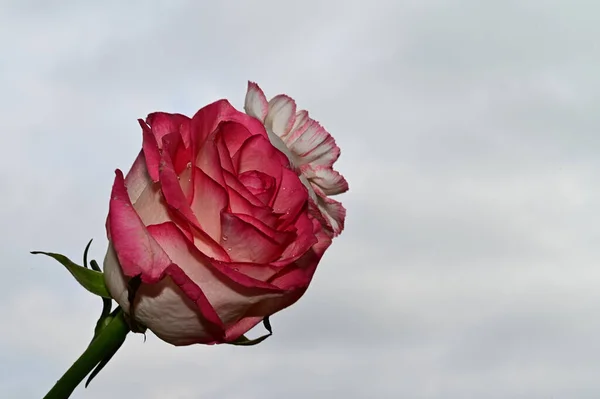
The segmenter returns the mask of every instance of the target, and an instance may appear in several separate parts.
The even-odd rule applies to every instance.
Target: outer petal
[[[281,271],[270,279],[271,283],[287,291],[284,295],[264,300],[249,309],[244,317],[237,323],[226,330],[226,340],[235,339],[261,321],[264,317],[269,316],[295,303],[305,292],[309,285],[313,275],[320,260],[321,256],[312,251],[310,251],[297,261]]]
[[[155,139],[161,149],[162,138],[166,135],[174,133],[180,134],[181,127],[191,119],[181,114],[174,114],[159,112],[158,112],[147,115],[146,122],[150,127]]]
[[[141,194],[148,185],[152,184],[152,180],[151,180],[147,170],[143,151],[140,151],[133,164],[126,176],[125,183],[131,202],[135,203]]]
[[[175,341],[180,344],[223,342],[224,338],[222,335],[215,337],[215,332],[222,332],[221,327],[234,324],[254,305],[268,299],[280,296],[280,290],[271,285],[239,276],[240,282],[236,282],[225,275],[191,245],[173,224],[168,223],[160,226],[154,226],[151,231],[155,238],[169,255],[175,265],[168,270],[168,274],[185,295],[195,306],[187,309],[180,297],[171,297],[168,302],[163,300],[163,293],[150,286],[143,287],[149,292],[138,291],[141,299],[136,309],[139,319],[143,315],[147,316],[146,325],[160,337],[170,342]],[[146,301],[156,301],[144,306]],[[171,323],[167,322],[163,318],[168,318]],[[170,308],[173,312],[164,312]],[[181,272],[175,273],[178,268]]]
[[[144,154],[144,158],[146,162],[146,167],[149,175],[153,182],[157,182],[159,179],[158,175],[159,171],[160,159],[160,150],[157,142],[150,128],[143,120],[139,119],[138,122],[142,128],[143,134],[143,142],[142,149]]]
[[[195,343],[211,343],[223,341],[223,326],[212,307],[204,297],[196,291],[193,283],[177,265],[172,264],[165,269],[165,278],[154,284],[141,284],[136,294],[135,311],[134,315],[137,322],[149,328],[160,338],[174,345],[187,345]],[[106,284],[112,296],[126,313],[130,314],[130,303],[128,298],[127,279],[123,273],[113,250],[110,246],[104,261],[104,273]],[[203,316],[200,306],[206,309],[207,316]]]
[[[161,279],[165,270],[171,263],[168,257],[148,232],[131,203],[124,184],[124,179],[121,171],[117,170],[112,192],[109,209],[108,222],[109,238],[125,275],[132,277],[140,274],[142,282],[154,283]]]
[[[263,92],[257,84],[249,81],[248,86],[247,92],[245,100],[245,104],[244,108],[247,114],[256,118],[263,122],[267,116],[268,110],[268,102]]]

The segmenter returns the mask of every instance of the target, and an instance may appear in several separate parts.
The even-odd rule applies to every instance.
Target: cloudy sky
[[[350,182],[351,190],[340,198],[348,209],[346,229],[328,251],[307,294],[298,304],[271,318],[276,334],[258,347],[172,347],[152,336],[133,335],[87,390],[80,386],[73,398],[224,399],[389,398],[476,399],[600,398],[600,133],[600,29],[596,26],[600,6],[584,0],[501,0],[241,1],[105,1],[101,2],[2,0],[0,4],[0,184],[1,296],[0,305],[0,391],[2,398],[41,398],[86,346],[102,303],[79,287],[57,262],[27,254],[33,249],[60,252],[78,260],[88,239],[94,238],[91,254],[100,261],[106,249],[104,225],[115,168],[127,169],[139,150],[142,136],[136,119],[157,110],[191,114],[209,102],[225,97],[241,109],[248,79],[258,82],[269,96],[284,92],[292,96],[333,134],[343,151],[337,167]]]

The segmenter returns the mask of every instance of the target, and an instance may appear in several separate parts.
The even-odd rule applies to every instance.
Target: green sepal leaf
[[[38,251],[32,251],[31,254],[42,254],[53,258],[66,267],[67,269],[79,283],[82,286],[90,292],[104,298],[112,298],[105,284],[103,275],[104,274],[95,270],[88,269],[82,266],[76,264],[64,255],[53,253]]]
[[[243,335],[231,342],[228,342],[228,344],[239,346],[253,346],[259,344],[265,340],[273,334],[271,325],[268,316],[263,319],[263,324],[269,333],[259,337],[255,339],[249,339]]]

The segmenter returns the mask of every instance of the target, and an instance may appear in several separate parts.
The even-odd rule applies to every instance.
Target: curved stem
[[[125,319],[123,311],[121,309],[110,322],[97,336],[83,353],[44,397],[44,399],[64,399],[68,398],[85,377],[104,359],[107,354],[113,353],[118,349],[125,339],[126,335],[131,331]]]

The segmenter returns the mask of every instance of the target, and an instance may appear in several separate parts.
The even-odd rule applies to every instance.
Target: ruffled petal
[[[303,174],[308,178],[313,187],[321,196],[336,195],[348,191],[348,183],[342,175],[336,171],[328,167],[320,166],[314,168],[307,165],[307,167],[302,169]]]
[[[294,124],[296,116],[296,105],[293,99],[285,95],[281,94],[274,97],[269,101],[268,106],[269,107],[268,114],[264,122],[267,130],[270,130],[278,136],[284,138],[291,130]]]
[[[317,201],[317,205],[320,211],[325,218],[327,222],[327,226],[333,231],[334,237],[340,234],[344,228],[345,218],[346,214],[346,210],[341,203],[332,199],[328,197],[318,197]]]
[[[256,118],[263,122],[267,115],[269,109],[269,105],[267,100],[263,92],[257,84],[249,81],[245,101],[244,109],[247,114]]]
[[[296,130],[291,132],[287,144],[296,157],[295,162],[297,166],[312,164],[312,166],[322,166],[331,167],[339,157],[340,150],[332,136],[317,122],[309,118],[307,122]]]

